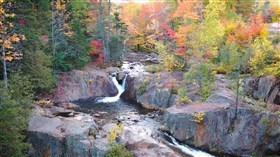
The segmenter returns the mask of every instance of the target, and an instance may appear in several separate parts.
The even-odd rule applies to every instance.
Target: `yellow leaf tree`
[[[13,4],[4,0],[0,0],[0,39],[1,51],[0,49],[1,55],[1,60],[3,64],[3,72],[4,86],[6,89],[8,85],[7,68],[7,62],[12,62],[13,60],[17,60],[22,58],[22,55],[19,51],[18,53],[15,47],[13,46],[21,41],[19,40],[26,40],[24,35],[16,34],[17,33],[12,33],[11,29],[14,27],[13,23],[9,22],[9,19],[15,17],[15,13],[12,13],[12,8]]]

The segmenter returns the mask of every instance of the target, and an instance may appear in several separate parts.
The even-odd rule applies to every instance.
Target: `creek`
[[[170,148],[181,156],[192,157],[212,157],[214,156],[202,151],[201,151],[179,142],[175,138],[168,134],[160,131],[160,123],[162,120],[162,114],[160,111],[152,110],[148,110],[144,108],[139,104],[132,102],[125,101],[120,98],[120,95],[124,92],[125,88],[126,79],[127,75],[125,75],[120,85],[116,79],[116,75],[114,72],[110,77],[112,81],[118,89],[118,93],[116,96],[93,99],[82,100],[74,102],[80,106],[79,111],[86,113],[92,114],[96,119],[98,125],[104,125],[113,121],[122,123],[123,127],[127,128],[129,131],[134,132],[143,139],[147,139],[152,138]]]

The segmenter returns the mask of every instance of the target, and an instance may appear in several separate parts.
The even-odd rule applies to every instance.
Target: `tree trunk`
[[[52,55],[55,56],[56,49],[56,45],[54,33],[54,26],[55,19],[55,15],[54,11],[55,13],[54,6],[54,2],[52,2]]]
[[[2,47],[2,54],[3,68],[3,72],[4,86],[6,89],[8,86],[8,82],[7,71],[7,66],[6,61],[5,57],[6,59],[5,52],[5,48],[4,43],[5,39],[3,35],[2,37],[3,44]]]
[[[101,25],[101,35],[103,48],[104,58],[104,63],[107,64],[109,63],[108,60],[109,55],[108,54],[106,47],[107,46],[106,41],[105,29],[104,20],[104,13],[102,4],[102,0],[100,0],[99,3],[99,12],[100,14],[99,21]]]
[[[109,46],[110,42],[110,35],[111,31],[110,33],[111,26],[110,19],[111,3],[111,0],[109,0],[109,2],[108,6],[109,4],[108,9],[108,29],[107,40],[106,45],[107,49],[107,53],[108,55],[106,59],[106,62],[109,63],[110,59],[110,44]]]
[[[51,39],[52,45],[51,43],[52,47],[52,55],[55,59],[56,51],[56,45],[55,32],[54,28],[55,22],[55,14],[56,16],[54,5],[55,5],[54,3],[56,2],[52,2],[51,4],[52,10],[51,10],[52,12],[52,16],[51,23],[52,21],[51,25],[52,23],[51,28]],[[56,64],[54,64],[53,68],[53,72],[55,75],[56,71]]]
[[[235,116],[234,118],[236,121],[237,117],[237,112],[239,100],[239,85],[240,87],[239,78],[239,73],[237,77],[237,81],[236,84],[237,82],[236,96],[236,101],[235,112]]]

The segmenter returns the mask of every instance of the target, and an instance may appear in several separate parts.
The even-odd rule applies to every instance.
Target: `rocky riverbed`
[[[55,106],[46,106],[42,107],[35,105],[34,113],[29,123],[28,140],[31,145],[30,153],[34,156],[94,156],[98,157],[104,156],[110,145],[107,137],[117,124],[122,123],[122,131],[118,137],[119,142],[124,143],[129,150],[136,156],[160,156],[164,157],[183,156],[211,156],[204,152],[190,149],[184,144],[221,156],[263,156],[267,154],[280,154],[280,127],[279,104],[280,83],[278,78],[271,76],[259,78],[244,78],[244,91],[246,95],[240,97],[237,110],[235,110],[236,104],[236,96],[234,91],[230,88],[231,80],[224,75],[216,75],[214,89],[211,94],[204,102],[198,101],[200,99],[196,89],[191,86],[187,89],[193,103],[183,104],[177,101],[178,97],[174,89],[179,88],[183,78],[183,72],[165,72],[147,73],[145,64],[140,62],[132,62],[135,57],[135,53],[129,57],[121,68],[111,67],[104,70],[82,71],[74,71],[61,76],[59,85],[54,98]],[[121,95],[122,100],[112,103],[97,103],[96,97],[116,96],[118,91],[108,75],[113,72],[117,74],[117,80],[121,83],[127,73],[125,92]],[[142,60],[157,63],[151,56],[142,55]],[[261,99],[267,102],[265,106],[255,99]],[[74,102],[78,105],[60,102]]]
[[[61,107],[54,106],[47,108],[42,108],[38,106],[35,106],[34,115],[29,123],[28,140],[31,145],[30,152],[31,156],[62,156],[73,157],[80,156],[85,157],[89,156],[96,157],[100,157],[105,156],[106,152],[110,149],[111,145],[108,139],[109,134],[121,124],[122,130],[117,137],[118,141],[125,144],[128,150],[129,150],[137,157],[152,157],[156,156],[169,157],[191,157],[193,152],[201,152],[194,149],[180,145],[180,147],[177,146],[168,141],[164,135],[159,129],[161,125],[162,118],[162,111],[151,111],[143,108],[139,105],[122,101],[122,100],[112,103],[96,103],[90,99],[86,100],[77,101],[78,106],[71,103],[64,103],[60,105]],[[62,107],[69,107],[70,105],[72,109],[66,109]],[[211,156],[202,152],[203,155]],[[183,151],[183,148],[189,151]]]

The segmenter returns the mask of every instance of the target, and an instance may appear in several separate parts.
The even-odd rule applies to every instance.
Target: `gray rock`
[[[61,75],[58,81],[59,83],[56,91],[55,92],[54,102],[58,103],[61,102],[68,102],[80,99],[83,99],[93,97],[100,97],[113,96],[117,94],[118,93],[117,89],[109,77],[109,74],[105,72],[96,70],[84,72],[85,71],[83,71],[74,70],[66,74],[62,75]]]
[[[117,128],[117,124],[113,123],[109,123],[105,124],[102,128],[103,132],[104,130],[107,135],[110,131],[111,131]]]
[[[154,138],[152,137],[153,135],[153,131],[149,128],[139,125],[130,126],[124,126],[123,130],[120,136],[122,140],[126,145],[128,149],[132,152],[135,157],[179,157],[180,155],[176,152]]]
[[[109,73],[109,74],[113,73],[117,73],[121,70],[117,67],[109,67],[105,69],[105,72]]]
[[[172,88],[176,88],[178,84],[177,84],[173,82],[178,82],[182,81],[183,77],[183,73],[181,72],[176,72],[172,73],[166,72],[161,72],[159,73],[143,75],[138,77],[127,77],[127,81],[126,88],[125,92],[121,95],[121,97],[127,100],[134,101],[139,103],[144,107],[150,109],[159,109],[163,110],[168,107],[174,104],[175,100],[175,94],[171,94]],[[144,85],[145,91],[143,91],[139,92],[139,89],[143,88]]]
[[[91,151],[90,155],[93,157],[103,157],[107,154],[106,153],[110,148],[110,147],[109,143],[107,139],[96,139],[98,140],[94,140],[91,148],[90,149],[90,153]]]
[[[136,87],[139,81],[139,79],[135,77],[131,77],[129,74],[126,79],[126,82],[125,91],[122,93],[121,98],[124,98],[125,100],[134,101],[136,102],[136,99],[137,87]]]
[[[163,109],[169,107],[172,103],[170,102],[172,98],[173,98],[171,93],[167,90],[169,89],[160,89],[156,87],[153,87],[149,89],[143,94],[142,95],[140,94],[137,95],[137,102],[142,104],[142,106],[148,109]]]
[[[73,103],[60,103],[56,106],[61,107],[67,109],[74,109],[79,107],[79,106]]]
[[[52,106],[51,105],[50,111],[51,111],[53,115],[58,116],[68,117],[72,115],[69,114],[73,113],[73,110],[65,109],[60,107]],[[45,111],[47,111],[46,109]]]
[[[277,97],[279,92],[280,94],[280,87],[275,87],[272,91],[267,100],[267,103],[271,104],[275,104],[273,103],[277,104],[278,103],[274,101],[278,99],[276,99]],[[278,101],[280,101],[279,99]]]
[[[280,116],[272,113],[259,112],[246,108],[238,108],[238,115],[236,120],[234,120],[235,110],[234,108],[230,108],[222,104],[205,104],[203,105],[173,106],[167,109],[164,115],[164,130],[171,133],[175,137],[181,141],[183,141],[187,144],[201,148],[213,152],[221,154],[230,154],[239,156],[242,155],[250,155],[254,153],[261,155],[269,152],[273,152],[275,153],[280,151]],[[200,123],[195,122],[196,118],[193,114],[197,112],[204,112],[203,121]]]
[[[246,78],[242,81],[244,82],[244,87],[245,93],[246,91],[249,95],[253,95],[254,92],[257,88],[257,84],[255,83],[257,83],[255,78],[249,77],[250,78]]]
[[[271,76],[261,77],[258,82],[258,86],[256,91],[254,91],[253,96],[256,99],[265,99],[269,96],[268,95],[272,88],[275,84],[277,80],[278,79],[274,76],[273,76],[269,75]]]
[[[118,73],[117,74],[117,80],[121,80],[125,77],[125,73],[124,72],[120,72]]]
[[[252,78],[246,78],[244,81],[244,86],[245,92],[251,96],[253,96],[254,99],[261,99],[267,102],[267,106],[272,110],[270,111],[280,111],[280,79],[274,76],[266,76],[258,79]]]
[[[62,156],[73,157],[90,157],[90,153],[99,153],[98,147],[92,144],[95,134],[98,134],[97,126],[92,119],[90,115],[79,113],[73,117],[55,117],[51,118],[42,116],[41,112],[47,112],[36,105],[36,108],[30,121],[28,127],[28,136],[27,140],[30,145],[30,154],[32,157],[45,156],[58,157]],[[57,111],[59,107],[54,107]],[[94,152],[95,149],[98,152]],[[94,131],[93,136],[91,135]]]
[[[84,137],[80,135],[73,135],[69,134],[71,135],[67,135],[65,139],[66,151],[65,156],[68,157],[85,157],[89,156],[90,151],[89,150],[91,147],[91,141],[89,139],[85,139],[84,141]]]

